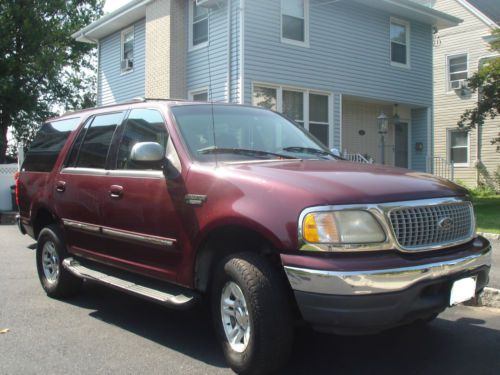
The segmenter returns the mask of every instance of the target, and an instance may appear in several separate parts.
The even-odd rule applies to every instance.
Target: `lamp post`
[[[384,113],[382,110],[380,114],[377,118],[378,131],[381,136],[381,141],[380,139],[381,147],[381,163],[385,165],[385,139],[384,137],[388,130],[388,118]]]

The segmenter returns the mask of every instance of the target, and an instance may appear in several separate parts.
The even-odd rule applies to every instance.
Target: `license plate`
[[[476,286],[476,279],[472,277],[456,280],[452,286],[450,296],[450,306],[456,305],[474,298],[475,294]]]

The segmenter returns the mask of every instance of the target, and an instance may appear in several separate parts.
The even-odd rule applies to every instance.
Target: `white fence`
[[[15,184],[15,180],[14,176],[18,169],[18,164],[17,163],[13,164],[0,164],[0,211],[11,211],[15,209],[12,206],[12,202],[11,191],[10,187]]]

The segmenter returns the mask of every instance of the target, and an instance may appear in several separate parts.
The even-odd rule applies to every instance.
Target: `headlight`
[[[304,217],[302,225],[302,235],[304,240],[310,243],[352,244],[379,243],[385,241],[386,236],[379,223],[372,214],[366,211],[354,210],[348,210],[344,211],[318,212],[309,213]]]

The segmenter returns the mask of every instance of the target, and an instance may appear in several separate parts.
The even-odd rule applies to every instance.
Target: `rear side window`
[[[121,124],[123,117],[123,112],[110,114],[99,115],[94,118],[85,134],[84,139],[79,151],[77,158],[76,167],[87,168],[100,168],[104,169],[106,165],[106,161],[110,145],[116,128]]]
[[[77,128],[80,122],[80,117],[50,122],[43,124],[28,151],[24,162],[22,168],[25,171],[48,172],[52,170],[62,148],[71,132]]]
[[[155,142],[161,144],[165,150],[168,137],[165,125],[162,116],[159,111],[148,109],[136,109],[131,111],[125,124],[125,130],[119,146],[117,164],[117,169],[144,169],[144,166],[135,164],[130,158],[130,154],[133,147],[136,143],[143,142]],[[158,165],[157,169],[161,169]]]

